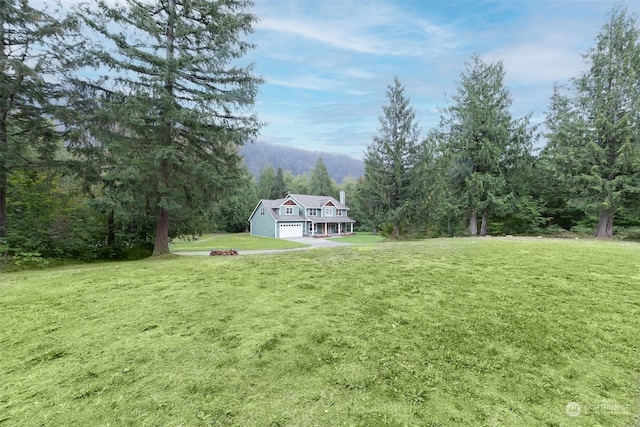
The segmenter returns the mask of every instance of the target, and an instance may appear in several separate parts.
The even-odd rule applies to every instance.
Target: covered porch
[[[355,221],[349,218],[344,218],[338,221],[335,220],[331,221],[308,221],[305,228],[305,235],[313,237],[322,237],[343,236],[353,234],[353,225]]]

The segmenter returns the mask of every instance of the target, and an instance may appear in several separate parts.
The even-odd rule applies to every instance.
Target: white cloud
[[[407,14],[387,3],[367,3],[364,8],[361,2],[346,1],[336,2],[316,2],[306,1],[304,11],[299,7],[267,8],[263,2],[259,11],[260,21],[255,25],[257,31],[267,31],[290,35],[286,42],[295,42],[296,37],[320,43],[331,47],[359,53],[378,55],[407,56],[434,55],[456,43],[450,38],[451,32],[445,28]]]
[[[546,83],[563,80],[576,76],[584,67],[584,62],[580,54],[573,49],[530,43],[510,46],[494,50],[482,55],[485,61],[493,62],[499,60],[503,61],[508,81],[519,82],[526,82],[527,84]]]
[[[266,77],[265,79],[266,83],[279,86],[297,89],[320,91],[331,91],[335,90],[335,81],[329,80],[314,76],[300,76],[290,79],[285,79],[274,77]]]
[[[320,25],[310,22],[301,22],[297,20],[277,18],[267,18],[261,20],[256,26],[257,29],[276,31],[288,33],[298,36],[328,44],[332,46],[358,52],[384,54],[382,47],[379,41],[369,40],[360,36],[347,34],[339,31],[328,31]]]
[[[350,77],[360,79],[368,79],[379,78],[379,75],[376,73],[359,69],[355,67],[351,67],[344,70],[344,74],[346,77]]]

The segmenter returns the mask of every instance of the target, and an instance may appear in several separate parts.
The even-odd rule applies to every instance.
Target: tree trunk
[[[3,110],[0,120],[0,238],[6,237],[6,223],[7,201],[7,193],[8,181],[7,174],[8,166],[7,162],[8,146],[8,142],[6,122],[6,114]]]
[[[7,207],[6,203],[7,185],[7,174],[4,165],[0,165],[0,238],[6,237],[6,215]]]
[[[9,99],[8,94],[3,93],[0,106],[0,238],[6,237],[6,217],[7,207],[6,200],[7,192],[8,158],[8,146],[7,123],[9,108]],[[7,56],[5,52],[5,46],[10,48],[10,44],[5,35],[5,11],[0,11],[0,61],[3,65],[3,74]]]
[[[160,208],[157,223],[156,229],[156,233],[154,245],[153,256],[163,255],[169,253],[168,241],[169,221],[169,214],[167,210],[163,208]]]
[[[487,235],[488,221],[488,214],[486,210],[483,213],[481,225],[480,234],[481,236],[485,236]]]
[[[169,253],[168,241],[169,227],[169,213],[166,208],[160,207],[157,223],[153,254],[155,256],[161,255]],[[176,18],[176,4],[175,0],[169,0],[168,5],[168,10],[169,16],[166,28],[166,59],[168,64],[172,63],[174,55],[174,34]],[[164,123],[164,127],[162,135],[162,142],[165,148],[172,145],[172,138],[171,136],[172,124],[164,111],[160,116]],[[165,189],[170,188],[170,164],[166,157],[161,161],[160,170],[161,186]],[[173,99],[173,90],[175,77],[172,72],[171,67],[167,65],[164,84],[164,88],[168,97]]]
[[[477,225],[477,216],[475,208],[471,211],[470,217],[469,230],[470,235],[474,236],[478,234]]]
[[[400,229],[400,225],[399,221],[394,221],[394,224],[392,233],[391,237],[395,239],[396,239],[399,237]]]
[[[606,238],[613,238],[613,219],[614,215],[613,211],[602,209],[600,211],[599,222],[595,233],[595,237]]]
[[[160,255],[169,253],[168,241],[169,227],[169,211],[163,207],[159,207],[159,214],[157,222],[153,256]],[[161,163],[160,167],[161,185],[165,188],[169,188],[170,180],[170,166],[169,161],[165,159]]]

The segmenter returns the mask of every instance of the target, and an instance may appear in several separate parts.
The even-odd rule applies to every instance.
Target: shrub
[[[640,241],[640,227],[614,227],[614,234],[615,238],[622,240]]]
[[[570,231],[574,233],[579,236],[587,236],[591,237],[593,236],[595,231],[594,227],[586,225],[580,224],[579,225],[572,226]]]

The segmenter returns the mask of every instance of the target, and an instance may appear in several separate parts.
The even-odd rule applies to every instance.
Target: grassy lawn
[[[370,244],[382,242],[386,239],[378,234],[375,235],[370,233],[358,232],[357,234],[341,237],[330,238],[329,240],[334,240],[347,243],[362,244]]]
[[[236,257],[179,257],[123,263],[96,264],[5,274],[0,277],[0,426],[157,426],[162,425],[313,426],[638,426],[640,367],[640,245],[614,242],[496,239],[443,239]],[[570,401],[581,405],[577,417],[566,414]],[[576,404],[567,412],[576,416]]]
[[[217,249],[258,250],[267,250],[290,249],[308,246],[306,245],[284,240],[253,236],[247,233],[240,233],[236,234],[207,234],[194,241],[182,240],[178,239],[169,244],[172,252],[198,251],[203,251]]]

